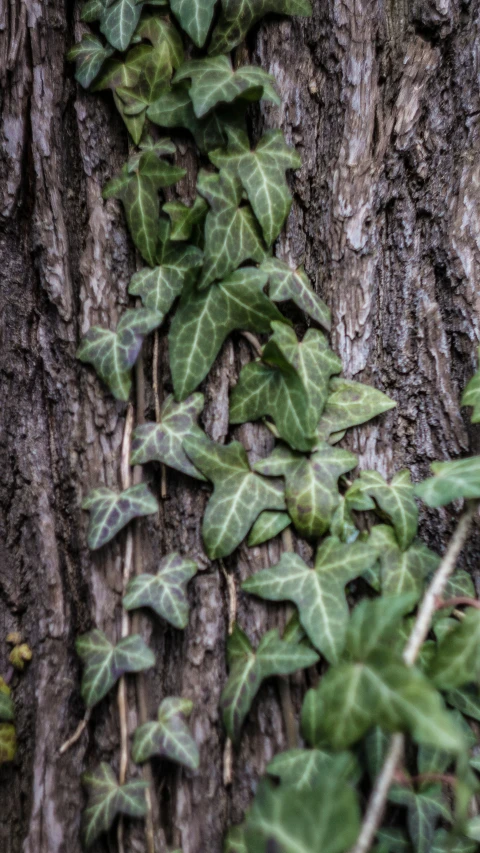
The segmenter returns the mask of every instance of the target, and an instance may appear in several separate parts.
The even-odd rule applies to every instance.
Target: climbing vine
[[[79,345],[78,358],[91,365],[114,398],[128,403],[143,342],[170,317],[169,356],[173,391],[158,408],[155,422],[134,424],[132,404],[127,406],[120,494],[100,484],[87,495],[82,506],[89,512],[88,546],[103,549],[131,520],[157,512],[158,503],[146,482],[132,482],[130,468],[154,460],[213,487],[201,525],[206,554],[220,565],[246,539],[251,548],[281,534],[286,548],[277,565],[258,571],[243,583],[242,590],[257,598],[296,605],[284,632],[268,631],[255,648],[231,612],[227,679],[220,701],[225,732],[235,748],[255,696],[265,679],[321,666],[322,675],[306,693],[301,714],[301,739],[271,761],[242,824],[231,828],[225,841],[225,853],[362,853],[375,845],[376,853],[473,853],[480,838],[480,822],[473,812],[480,764],[472,719],[480,722],[480,609],[471,577],[455,565],[480,499],[480,457],[432,465],[433,476],[414,487],[408,471],[399,471],[389,483],[376,471],[356,472],[358,457],[338,445],[347,431],[389,411],[396,403],[376,388],[341,377],[342,363],[329,346],[330,311],[312,287],[303,268],[294,269],[273,251],[292,204],[287,172],[301,167],[301,159],[279,130],[269,130],[252,145],[245,116],[253,101],[281,102],[274,79],[258,66],[239,66],[231,53],[266,13],[309,15],[308,0],[169,0],[87,0],[81,18],[93,27],[70,52],[79,84],[94,91],[109,90],[131,137],[130,158],[104,188],[104,198],[118,198],[143,267],[133,275],[128,289],[133,301],[114,329],[92,326]],[[133,536],[129,526],[125,546],[122,632],[115,642],[97,628],[76,639],[83,668],[81,694],[87,710],[81,734],[91,710],[117,687],[121,737],[118,773],[104,762],[84,775],[88,799],[83,818],[83,839],[88,848],[117,821],[118,851],[124,851],[124,819],[145,818],[147,853],[155,853],[150,758],[158,755],[195,772],[200,754],[187,722],[193,707],[188,697],[164,697],[154,721],[141,716],[130,746],[125,675],[140,674],[155,665],[155,656],[129,622],[129,613],[145,607],[156,617],[182,630],[188,623],[187,585],[198,569],[188,555],[167,554],[154,575],[132,572]],[[212,442],[200,424],[205,399],[199,389],[228,336],[237,329],[252,343],[252,360],[244,366],[230,397],[230,424],[262,421],[276,437],[272,453],[252,466],[241,442]],[[465,498],[468,502],[443,559],[418,539],[418,498],[432,508]],[[175,163],[176,147],[165,133],[172,128],[190,133],[200,166],[192,204],[166,200],[159,194],[186,176]],[[0,679],[0,761],[14,757],[14,708],[8,684]],[[480,422],[480,371],[467,386],[461,403],[473,407],[472,422]],[[300,339],[281,306],[292,302],[308,321],[308,330]],[[313,567],[295,553],[291,531],[317,547]],[[366,595],[352,608],[346,593],[353,580]]]

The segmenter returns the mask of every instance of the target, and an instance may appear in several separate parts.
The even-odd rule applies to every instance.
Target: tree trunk
[[[75,636],[95,625],[113,638],[119,633],[122,541],[93,554],[86,547],[86,515],[80,508],[82,496],[94,485],[120,486],[119,458],[126,406],[115,402],[91,371],[74,358],[79,339],[91,323],[113,326],[128,301],[127,286],[136,261],[118,203],[101,201],[101,187],[127,156],[127,136],[109,98],[82,92],[64,58],[75,37],[75,10],[60,0],[2,0],[0,43],[3,100],[1,182],[0,379],[0,673],[7,668],[7,632],[21,631],[35,657],[15,688],[19,752],[15,763],[0,767],[0,849],[6,853],[80,853],[79,817],[84,804],[80,774],[101,760],[118,760],[117,708],[113,696],[99,705],[80,741],[61,757],[58,749],[83,717]],[[333,346],[343,359],[345,375],[372,383],[399,402],[396,410],[356,432],[350,442],[362,465],[390,474],[407,465],[418,480],[432,461],[480,450],[459,407],[459,396],[474,367],[479,333],[480,200],[480,2],[476,0],[313,0],[314,16],[304,22],[267,20],[249,39],[244,54],[276,76],[283,104],[256,112],[254,126],[280,126],[303,156],[303,168],[293,176],[294,206],[276,253],[304,266],[333,312]],[[158,663],[147,676],[149,712],[152,717],[161,698],[172,693],[194,699],[193,731],[201,752],[200,771],[190,775],[158,762],[154,767],[161,824],[168,844],[189,853],[220,853],[226,825],[240,820],[267,761],[286,744],[276,684],[266,684],[255,703],[233,762],[233,782],[226,787],[223,777],[225,738],[217,706],[226,675],[225,652],[229,600],[224,573],[204,555],[199,527],[208,489],[168,470],[168,491],[157,518],[142,523],[143,565],[153,571],[161,556],[176,547],[199,562],[201,570],[190,586],[191,618],[185,633],[145,622]],[[226,343],[206,386],[205,429],[219,442],[228,436],[228,393],[241,363],[251,357],[247,344],[236,338]],[[238,617],[253,641],[278,620],[279,609],[238,594]],[[282,544],[276,539],[268,548],[242,549],[226,563],[238,583],[260,565],[276,561]],[[423,516],[425,539],[439,549],[450,526],[449,511]],[[236,430],[253,459],[265,454],[270,444],[264,429],[256,425]],[[151,344],[146,349],[147,417],[153,417]],[[161,382],[169,392],[166,331],[161,332]],[[151,465],[144,473],[159,494],[159,468]],[[299,705],[305,682],[294,678],[294,701]],[[183,195],[192,197],[193,173],[180,186]],[[129,850],[144,850],[141,836],[133,833]],[[473,543],[466,560],[473,568],[479,552]],[[179,158],[193,167],[189,151]]]

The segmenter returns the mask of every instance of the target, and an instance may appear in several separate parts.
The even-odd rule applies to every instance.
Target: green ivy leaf
[[[162,206],[163,210],[169,215],[171,222],[171,230],[170,239],[173,241],[182,241],[189,240],[192,235],[192,231],[198,226],[202,225],[208,209],[208,205],[200,196],[196,196],[194,203],[190,207],[180,202],[170,202]]]
[[[288,675],[298,670],[312,665],[318,661],[318,654],[304,646],[284,641],[279,638],[277,629],[265,634],[255,652],[243,631],[236,624],[228,643],[228,651],[230,670],[229,677],[221,696],[220,705],[225,726],[232,740],[238,740],[243,723],[263,680],[274,675]]]
[[[334,537],[329,537],[318,548],[314,568],[309,568],[297,554],[284,553],[276,566],[257,573],[242,584],[244,590],[271,601],[291,601],[296,604],[301,622],[311,642],[331,664],[337,662],[344,646],[349,614],[344,588],[349,581],[360,576],[365,569],[375,561],[376,555],[370,545],[358,541],[349,545],[341,543]]]
[[[477,685],[470,685],[461,689],[455,689],[448,692],[447,697],[448,703],[465,715],[480,722],[480,693]]]
[[[213,18],[213,14],[216,0],[171,0],[170,4],[172,11],[179,21],[183,29],[190,37],[197,47],[203,47]]]
[[[235,329],[264,333],[269,332],[271,322],[284,319],[262,290],[266,281],[265,277],[258,269],[243,267],[218,284],[213,284],[206,290],[199,291],[192,286],[185,290],[172,323],[169,338],[169,346],[172,377],[176,398],[182,399],[193,391],[207,375],[227,336]]]
[[[435,475],[416,485],[415,494],[430,507],[436,507],[445,505],[457,499],[463,498],[468,499],[476,499],[480,497],[480,455],[450,462],[434,462],[430,467]]]
[[[347,781],[358,779],[360,774],[358,762],[354,755],[349,752],[332,753],[324,750],[312,749],[292,749],[278,754],[267,765],[267,773],[280,779],[281,784],[290,786],[294,789],[301,790],[311,790],[326,776],[333,774],[338,778],[343,778]]]
[[[222,15],[213,33],[209,53],[216,54],[229,52],[243,41],[251,27],[264,16],[269,13],[300,16],[310,16],[312,11],[311,4],[306,0],[222,0]]]
[[[292,201],[285,174],[288,169],[300,169],[302,160],[295,149],[285,144],[283,132],[279,130],[268,130],[260,140],[255,150],[251,152],[248,134],[244,130],[227,129],[228,148],[210,152],[209,157],[212,163],[220,169],[228,169],[240,180],[257,219],[260,223],[266,244],[270,246],[278,236],[289,213]]]
[[[380,588],[384,596],[399,595],[405,593],[414,593],[417,602],[421,599],[424,590],[426,579],[435,571],[439,563],[439,557],[433,552],[420,540],[416,540],[405,550],[400,549],[394,530],[388,525],[377,525],[372,529],[369,540],[372,547],[376,549],[380,563]]]
[[[99,487],[91,490],[82,505],[83,509],[91,511],[88,535],[88,545],[90,549],[95,550],[106,544],[124,527],[133,519],[158,512],[158,503],[144,482],[130,487],[119,494],[106,487]]]
[[[168,697],[161,702],[158,711],[158,718],[156,722],[147,722],[136,729],[132,747],[132,757],[135,762],[142,763],[148,760],[153,755],[168,759],[189,769],[196,770],[199,765],[199,756],[198,749],[187,724],[186,720],[190,715],[194,704],[189,700],[176,697]]]
[[[134,274],[129,285],[129,293],[136,296],[140,296],[145,307],[158,312],[164,318],[169,311],[176,297],[180,295],[185,286],[194,280],[202,263],[202,252],[196,247],[189,245],[188,246],[176,247],[168,246],[163,255],[161,264],[150,268],[146,267]]]
[[[109,4],[102,13],[100,21],[100,29],[113,47],[121,51],[125,51],[128,47],[139,21],[142,9],[142,3],[137,3],[136,0],[114,0],[114,2]]]
[[[102,196],[107,199],[113,197],[122,200],[129,229],[136,246],[144,259],[153,267],[157,259],[159,204],[158,189],[171,186],[185,176],[186,171],[161,160],[151,151],[146,151],[134,166],[127,162],[118,175],[107,183]]]
[[[214,484],[214,491],[208,503],[204,516],[202,528],[203,537],[208,556],[212,559],[228,556],[238,547],[261,512],[266,509],[281,510],[285,509],[283,489],[279,483],[265,479],[251,470],[245,450],[241,444],[235,441],[226,446],[220,445],[206,438],[191,436],[184,440],[183,447],[195,466]]]
[[[187,593],[187,585],[197,572],[197,564],[191,560],[184,558],[177,552],[172,552],[161,560],[157,574],[142,574],[135,577],[129,582],[123,601],[123,607],[127,610],[137,609],[141,607],[149,607],[170,624],[177,628],[182,629],[186,627],[188,623],[189,607]]]
[[[148,309],[127,309],[120,320],[115,332],[99,326],[91,327],[81,342],[77,352],[77,359],[92,364],[100,378],[105,382],[116,399],[127,401],[130,395],[131,385],[131,370],[137,359],[145,337],[162,323],[163,317],[161,313]]]
[[[187,79],[191,80],[189,93],[194,109],[197,118],[201,118],[219,103],[230,103],[240,97],[248,101],[267,100],[280,105],[280,100],[274,88],[274,79],[261,68],[252,66],[242,66],[236,70],[233,69],[231,61],[227,56],[218,56],[213,58],[204,58],[185,62],[176,74],[173,82],[175,84]]]
[[[375,847],[371,849],[377,853],[411,853],[411,846],[408,838],[406,832],[395,827],[382,827],[377,832],[377,837],[379,844]]]
[[[166,53],[172,70],[180,67],[184,60],[184,50],[182,38],[179,32],[169,19],[163,15],[157,14],[143,16],[136,31],[136,36],[145,39],[149,40],[157,52]]]
[[[259,515],[250,532],[247,541],[249,547],[257,546],[275,537],[290,525],[291,519],[287,513],[276,511],[264,511]]]
[[[477,368],[477,371],[468,383],[463,393],[461,400],[461,406],[471,406],[473,410],[471,418],[472,423],[480,423],[480,368]],[[479,363],[480,361],[480,348],[477,349]]]
[[[303,311],[328,331],[331,327],[331,316],[330,311],[323,301],[319,298],[311,286],[303,268],[292,269],[284,262],[276,258],[268,258],[261,264],[261,270],[267,273],[269,280],[269,295],[273,302],[292,301]],[[340,363],[339,372],[342,368]]]
[[[240,181],[232,174],[224,170],[221,174],[212,174],[200,172],[197,187],[198,191],[208,202],[211,208],[206,216],[205,227],[204,267],[200,281],[201,288],[216,280],[225,278],[247,260],[261,262],[266,254],[257,222],[249,205],[240,205],[242,198],[242,189]]]
[[[387,396],[373,387],[354,381],[341,378],[335,378],[330,381],[330,391],[324,411],[318,427],[318,440],[328,440],[333,443],[342,437],[346,429],[359,425],[395,407],[396,403]]]
[[[468,839],[463,836],[459,837],[449,833],[444,829],[439,829],[435,833],[431,849],[431,853],[477,853],[478,849],[476,842]]]
[[[117,816],[121,814],[131,817],[144,817],[147,809],[145,793],[149,783],[142,780],[136,780],[128,782],[120,786],[114,773],[107,763],[102,763],[94,772],[84,774],[82,780],[88,791],[88,804],[83,814],[83,820],[82,833],[85,846],[90,847],[101,834],[109,830]]]
[[[470,682],[478,682],[480,674],[480,610],[473,608],[467,608],[463,620],[440,641],[429,673],[436,686],[443,690],[448,690],[460,687]]]
[[[88,0],[83,6],[81,10],[80,19],[83,22],[90,23],[99,20],[105,8],[106,0]]]
[[[244,830],[244,825],[232,827],[229,829],[225,840],[224,853],[248,853],[246,845]]]
[[[0,723],[0,765],[14,760],[17,749],[16,731],[14,725],[5,721],[4,723]]]
[[[451,823],[451,814],[446,804],[440,785],[430,785],[425,787],[419,793],[396,785],[390,789],[389,800],[395,804],[405,806],[407,810],[407,827],[416,853],[431,853],[432,844],[437,822],[440,817]]]
[[[141,44],[134,47],[127,53],[124,60],[116,58],[109,59],[106,63],[92,90],[95,92],[110,89],[114,92],[118,88],[131,88],[136,85],[145,66],[149,61],[152,55],[152,45]]]
[[[382,512],[387,516],[394,528],[398,544],[403,552],[410,546],[416,534],[418,526],[418,510],[414,497],[414,488],[411,482],[410,471],[402,470],[395,475],[389,485],[377,471],[362,471],[359,477],[349,491],[361,492],[374,499]]]
[[[285,476],[285,497],[288,511],[299,533],[307,537],[321,537],[329,528],[335,510],[339,503],[338,478],[357,466],[357,457],[345,450],[334,448],[323,442],[309,459],[284,446],[278,445],[270,456],[256,463],[254,468],[257,472],[269,476]]]
[[[83,35],[80,43],[71,48],[67,55],[67,60],[76,62],[76,72],[75,76],[77,80],[84,88],[88,88],[93,81],[97,76],[103,64],[113,53],[113,49],[105,46],[99,38],[90,33]]]
[[[0,678],[0,723],[11,722],[14,720],[14,706],[11,697],[11,689]]]
[[[133,435],[131,461],[131,465],[144,464],[150,461],[162,462],[172,468],[200,480],[205,480],[204,476],[198,471],[190,461],[183,448],[183,440],[188,436],[204,436],[203,432],[198,425],[197,420],[204,407],[204,396],[200,394],[194,394],[177,404],[171,394],[167,397],[162,407],[159,423],[146,423],[135,428]]]
[[[81,687],[81,695],[87,707],[91,708],[101,701],[120,677],[126,673],[135,673],[143,671],[153,666],[155,662],[155,656],[139,635],[131,635],[119,641],[115,646],[110,642],[102,631],[95,629],[90,632],[78,637],[76,643],[76,651],[84,663],[85,667]]]

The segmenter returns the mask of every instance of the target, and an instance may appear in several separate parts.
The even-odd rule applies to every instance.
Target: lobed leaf
[[[337,778],[343,778],[347,781],[358,780],[360,769],[356,757],[350,752],[331,753],[324,750],[312,749],[290,749],[275,756],[269,763],[266,769],[268,774],[279,778],[282,785],[288,785],[297,790],[312,790],[325,776],[333,773]]]
[[[113,3],[107,3],[100,19],[100,29],[113,47],[121,51],[125,51],[128,47],[139,21],[142,9],[142,3],[137,3],[136,0],[113,0]]]
[[[427,479],[415,487],[415,494],[429,506],[434,507],[442,506],[460,498],[471,499],[476,499],[480,497],[480,456],[473,457],[449,462],[435,462],[430,466],[434,476]]]
[[[115,646],[110,642],[102,631],[95,629],[90,632],[79,637],[76,642],[76,649],[85,666],[81,688],[81,695],[87,707],[91,708],[99,702],[109,691],[122,675],[126,673],[135,673],[143,671],[153,666],[155,662],[155,656],[138,634],[131,635],[121,640]]]
[[[108,831],[117,817],[122,814],[131,817],[143,817],[147,809],[145,793],[149,783],[142,780],[135,780],[119,785],[114,773],[108,764],[104,762],[93,772],[84,774],[83,781],[88,793],[88,803],[83,815],[82,835],[85,846],[90,847],[101,834]]]
[[[418,510],[414,497],[414,488],[411,482],[410,472],[406,469],[395,474],[390,484],[386,482],[382,475],[375,471],[362,471],[359,477],[349,491],[351,496],[360,492],[374,499],[379,507],[388,518],[393,526],[398,544],[403,552],[411,545],[416,534],[418,526]]]
[[[269,278],[269,295],[273,302],[282,302],[290,299],[302,310],[329,332],[331,325],[331,316],[330,311],[323,301],[319,298],[310,285],[309,281],[302,267],[293,270],[285,263],[277,258],[267,258],[260,267],[262,271],[266,272]],[[339,372],[342,368],[340,363]]]
[[[198,418],[204,407],[204,394],[194,394],[179,403],[175,402],[172,395],[168,396],[162,406],[160,416],[160,421],[156,423],[145,423],[135,428],[133,435],[131,458],[131,465],[144,464],[150,461],[162,462],[172,468],[200,480],[206,480],[190,461],[183,448],[183,442],[186,437],[193,436],[203,437],[204,433],[197,424]]]
[[[183,247],[169,247],[165,252],[161,264],[150,268],[144,268],[133,275],[129,287],[129,293],[136,296],[140,296],[145,307],[157,312],[164,318],[170,309],[176,297],[181,294],[185,286],[194,280],[202,263],[202,252],[196,247],[190,245]]]
[[[92,550],[96,550],[109,542],[125,526],[134,518],[149,515],[158,512],[158,503],[144,482],[130,487],[119,494],[106,487],[98,487],[90,491],[81,508],[91,511],[88,535],[88,545]]]
[[[278,14],[302,16],[310,16],[312,9],[309,0],[222,0],[222,14],[213,34],[209,50],[210,54],[216,54],[229,52],[243,41],[249,30],[254,24],[267,14],[271,12]]]
[[[208,209],[208,205],[200,196],[196,196],[194,203],[190,207],[180,202],[170,202],[162,206],[163,210],[169,215],[171,222],[171,233],[170,237],[172,241],[182,241],[190,239],[195,228],[203,224]]]
[[[174,697],[168,697],[162,701],[159,707],[157,721],[145,723],[136,729],[132,747],[132,757],[135,762],[142,763],[148,760],[153,755],[168,759],[189,769],[196,770],[199,765],[199,752],[186,721],[194,706],[190,700]]]
[[[443,690],[449,690],[460,687],[470,682],[478,682],[480,674],[480,610],[473,608],[467,608],[464,615],[464,619],[459,623],[440,640],[429,673],[436,686]]]
[[[75,78],[84,88],[88,88],[99,73],[101,68],[104,63],[113,53],[113,49],[105,46],[101,40],[90,32],[83,35],[80,43],[71,48],[67,55],[67,59],[76,62],[76,69]]]
[[[216,0],[170,0],[170,4],[172,11],[179,21],[183,29],[190,37],[197,47],[202,47],[206,40],[213,17]]]
[[[257,546],[275,537],[290,525],[291,519],[287,513],[276,511],[263,511],[258,517],[251,530],[247,540],[248,547]]]
[[[402,550],[399,545],[394,530],[388,525],[377,525],[372,529],[369,540],[372,546],[376,549],[380,565],[380,588],[384,596],[400,595],[406,593],[413,593],[418,602],[422,596],[427,578],[432,575],[438,566],[440,558],[419,540],[415,540],[406,550]]]
[[[346,429],[359,425],[395,407],[396,403],[386,395],[374,388],[365,384],[341,378],[335,378],[330,381],[330,392],[318,428],[318,440],[328,440],[332,443],[340,439]]]
[[[448,822],[452,820],[450,811],[447,807],[441,786],[437,784],[424,787],[419,793],[396,785],[391,788],[389,794],[389,800],[394,803],[405,806],[407,810],[407,827],[416,853],[431,853],[432,845],[435,831],[438,821],[442,818]]]
[[[197,572],[197,564],[191,560],[184,558],[177,552],[172,552],[161,560],[157,574],[141,574],[133,578],[129,583],[123,601],[123,606],[127,611],[141,607],[148,607],[176,628],[182,629],[186,627],[188,623],[189,607],[187,593],[187,585]]]
[[[261,68],[252,66],[242,66],[236,70],[233,69],[231,61],[227,56],[217,56],[213,58],[204,58],[185,62],[176,74],[173,82],[178,83],[189,78],[191,82],[189,93],[196,117],[200,119],[219,103],[230,103],[240,97],[250,101],[264,99],[279,105],[280,101],[274,87],[274,79]]]

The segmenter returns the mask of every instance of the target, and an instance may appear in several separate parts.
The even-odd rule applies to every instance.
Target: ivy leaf
[[[463,686],[469,682],[478,682],[480,674],[480,610],[473,608],[466,608],[463,620],[444,637],[440,641],[429,673],[436,686],[443,690],[448,690]]]
[[[168,59],[172,70],[181,66],[184,60],[184,50],[182,38],[176,27],[164,15],[154,14],[143,16],[136,31],[136,36],[149,40],[156,51],[164,52],[168,55]]]
[[[82,505],[83,509],[91,511],[88,536],[88,547],[94,551],[112,540],[116,534],[134,518],[145,516],[158,512],[158,503],[144,482],[130,487],[119,494],[106,487],[99,487],[91,490]]]
[[[153,310],[136,308],[127,310],[120,319],[115,332],[99,326],[91,327],[81,342],[77,352],[77,358],[93,365],[97,373],[118,400],[127,401],[130,395],[131,385],[131,369],[138,357],[145,337],[162,323],[163,317],[161,313]]]
[[[246,847],[249,853],[267,853],[277,849],[284,853],[343,853],[353,845],[358,834],[360,825],[360,815],[356,792],[344,780],[333,775],[327,775],[310,790],[296,790],[288,786],[275,787],[266,781],[260,783],[253,805],[247,816],[245,831]]]
[[[174,85],[186,79],[192,80],[189,92],[196,117],[200,119],[219,103],[230,103],[240,97],[249,101],[256,101],[262,99],[270,101],[278,105],[280,100],[274,88],[274,79],[261,68],[253,66],[242,66],[236,70],[233,69],[231,61],[227,56],[218,56],[213,58],[204,58],[185,62],[176,74],[173,81]]]
[[[247,542],[249,547],[257,546],[275,537],[290,525],[291,519],[287,513],[276,511],[264,511],[259,515],[250,532]]]
[[[151,151],[146,151],[140,158],[135,166],[127,163],[118,175],[107,183],[102,196],[107,199],[113,197],[121,200],[124,208],[128,226],[133,239],[140,253],[150,266],[155,266],[157,257],[159,204],[158,190],[172,185],[186,175],[185,170],[169,164],[161,160]]]
[[[101,701],[120,677],[126,673],[135,673],[143,671],[153,666],[155,662],[155,656],[139,635],[131,635],[121,640],[115,646],[110,642],[102,631],[95,629],[90,632],[78,637],[76,643],[76,651],[84,663],[85,667],[81,687],[81,694],[87,708],[91,708]]]
[[[389,519],[394,528],[398,544],[403,552],[410,546],[416,534],[418,526],[418,510],[414,497],[414,488],[411,482],[410,472],[406,469],[397,473],[389,485],[377,471],[362,471],[359,477],[349,491],[352,495],[354,490],[366,494],[375,500],[379,507]]]
[[[302,16],[311,16],[312,9],[309,0],[222,0],[222,15],[213,33],[209,53],[216,54],[229,52],[243,41],[250,28],[265,15],[271,12],[278,14]]]
[[[123,607],[127,610],[137,609],[141,607],[148,607],[176,628],[183,629],[188,623],[189,606],[187,595],[187,585],[197,572],[197,564],[191,560],[184,558],[177,552],[172,552],[161,560],[157,574],[142,574],[135,577],[129,582],[123,601]]]
[[[357,466],[357,457],[345,450],[334,448],[323,442],[311,457],[307,458],[280,445],[276,447],[271,456],[256,463],[254,468],[257,472],[269,476],[285,476],[285,497],[288,511],[299,533],[307,537],[321,537],[329,528],[335,510],[339,503],[338,478]]]
[[[433,552],[420,540],[415,540],[406,550],[402,551],[392,528],[388,525],[377,525],[372,529],[369,539],[370,544],[376,549],[380,563],[380,588],[384,596],[399,595],[405,593],[414,593],[416,601],[420,600],[424,590],[426,578],[435,571],[439,563],[439,557]]]
[[[465,715],[480,722],[480,693],[477,685],[470,685],[461,689],[455,689],[448,692],[447,697],[448,703]]]
[[[434,507],[443,506],[459,498],[475,499],[480,497],[480,456],[448,462],[434,462],[430,467],[435,475],[416,485],[414,493],[429,506]]]
[[[390,801],[407,807],[407,825],[416,853],[431,853],[433,838],[437,822],[440,817],[451,823],[451,814],[445,803],[441,785],[431,785],[424,787],[422,791],[417,792],[395,785],[390,789],[389,796]]]
[[[244,828],[243,824],[229,828],[225,841],[225,846],[224,853],[248,853],[245,839]]]
[[[478,849],[477,844],[463,836],[459,837],[450,834],[444,829],[440,829],[435,832],[431,853],[477,853]]]
[[[88,0],[82,7],[80,17],[80,21],[88,23],[99,20],[105,8],[106,0]]]
[[[230,670],[229,677],[221,696],[220,705],[226,730],[233,741],[238,739],[243,723],[263,680],[274,675],[288,675],[298,670],[312,665],[318,661],[318,654],[304,646],[280,640],[276,629],[265,634],[255,652],[243,631],[236,624],[228,643],[228,651]]]
[[[172,11],[179,21],[183,29],[190,37],[197,47],[203,47],[212,21],[216,0],[171,0],[170,4]]]
[[[266,244],[270,246],[278,236],[289,213],[292,201],[285,175],[287,169],[300,169],[302,160],[295,149],[286,145],[282,130],[271,130],[264,134],[254,151],[250,151],[250,144],[246,131],[226,130],[229,142],[227,149],[214,151],[209,154],[210,161],[218,168],[231,170],[240,179],[256,217],[260,224]]]
[[[202,528],[203,537],[208,556],[212,559],[228,556],[238,547],[261,512],[266,509],[281,510],[285,509],[283,488],[278,482],[265,479],[252,471],[243,445],[235,441],[226,446],[220,445],[204,437],[188,436],[183,443],[184,449],[194,464],[214,485],[214,491],[208,503],[204,516]]]
[[[313,749],[292,749],[278,754],[267,765],[267,773],[280,779],[281,784],[290,786],[294,789],[301,790],[311,790],[326,776],[333,774],[338,778],[343,778],[348,781],[353,779],[357,780],[360,772],[358,762],[353,754],[349,752],[342,752],[334,754],[323,750]]]
[[[194,394],[177,404],[171,394],[167,397],[162,407],[159,423],[148,423],[140,425],[134,430],[132,444],[131,465],[144,464],[150,461],[162,462],[172,468],[200,480],[205,480],[204,476],[193,466],[183,448],[183,440],[188,436],[204,436],[203,432],[198,425],[197,420],[204,407],[204,396],[200,394]]]
[[[387,396],[373,387],[354,381],[341,378],[335,378],[330,381],[330,391],[324,411],[318,427],[318,440],[328,440],[332,443],[340,439],[346,429],[359,425],[395,407],[396,403]]]
[[[102,763],[95,772],[83,774],[82,780],[88,791],[88,804],[83,814],[83,824],[82,828],[83,840],[86,847],[90,847],[101,834],[109,830],[117,816],[121,814],[131,817],[143,817],[147,809],[145,793],[149,783],[142,780],[135,780],[119,785],[115,775],[107,763]]]
[[[0,721],[1,723],[14,721],[14,706],[11,697],[11,689],[4,683],[3,679],[0,679]]]
[[[140,296],[145,307],[158,312],[162,316],[162,320],[169,311],[176,297],[182,293],[183,288],[195,278],[202,263],[202,252],[196,247],[189,245],[182,247],[168,247],[164,253],[161,264],[150,268],[146,267],[134,274],[129,285],[129,293],[136,296]]]
[[[114,0],[114,2],[108,5],[102,14],[100,21],[100,29],[113,47],[121,51],[125,51],[129,45],[136,28],[139,21],[142,9],[142,3],[137,3],[136,0]]]
[[[171,230],[170,239],[173,241],[182,241],[189,240],[195,227],[203,223],[208,207],[207,203],[200,196],[196,196],[194,203],[190,207],[180,202],[170,202],[164,205],[163,210],[169,215],[171,222]]]
[[[90,33],[83,35],[80,43],[71,48],[67,56],[68,61],[76,61],[76,71],[75,78],[84,88],[88,88],[98,74],[103,64],[113,53],[113,49],[105,46],[99,38]]]
[[[329,331],[331,327],[331,316],[330,311],[323,301],[319,298],[311,286],[303,268],[292,269],[285,263],[277,258],[268,258],[261,264],[261,270],[267,273],[269,280],[269,295],[273,302],[282,302],[290,299],[302,310],[324,328]]]
[[[271,601],[291,601],[296,604],[301,622],[311,642],[331,664],[337,662],[344,646],[349,613],[344,590],[346,584],[353,579],[360,576],[365,569],[375,561],[376,554],[369,544],[356,542],[349,545],[341,543],[334,537],[329,537],[318,548],[314,568],[309,568],[297,554],[284,553],[276,566],[259,572],[241,584],[244,590]]]
[[[206,290],[199,291],[192,286],[185,290],[172,323],[169,338],[169,345],[172,377],[176,398],[181,399],[191,393],[207,375],[227,336],[236,329],[262,333],[269,332],[271,321],[284,320],[281,315],[261,289],[266,280],[264,274],[253,268],[242,268],[218,284],[213,284]]]
[[[473,410],[471,418],[472,423],[480,423],[480,369],[477,368],[477,371],[468,383],[463,393],[461,400],[461,406],[471,406]],[[478,360],[480,363],[480,347],[477,351],[478,355]]]
[[[194,704],[189,700],[176,697],[168,697],[161,702],[158,711],[158,718],[156,722],[147,722],[136,729],[132,747],[132,757],[135,762],[142,763],[154,755],[166,758],[191,770],[196,770],[199,765],[199,756],[198,749],[188,727],[186,720],[190,715]]]
[[[197,187],[198,191],[208,202],[211,208],[206,216],[205,227],[204,267],[199,287],[205,287],[216,279],[223,279],[233,272],[246,260],[252,260],[259,263],[264,259],[265,253],[260,232],[255,218],[249,205],[240,205],[242,198],[242,187],[240,181],[231,173],[224,170],[221,174],[211,174],[200,172]]]
[[[17,748],[16,732],[14,724],[5,722],[0,724],[0,765],[14,760]]]

